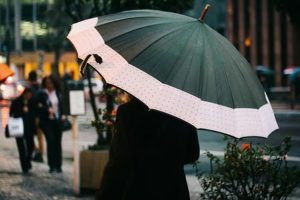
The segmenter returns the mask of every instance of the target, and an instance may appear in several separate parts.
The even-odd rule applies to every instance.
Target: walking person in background
[[[100,189],[96,199],[103,200],[170,200],[189,200],[190,198],[184,171],[184,165],[196,161],[199,156],[199,147],[196,128],[174,117],[156,111],[150,110],[142,103],[135,98],[128,103],[121,105],[117,110],[116,129],[112,141],[108,163],[105,169]]]
[[[39,85],[37,73],[35,70],[33,70],[29,72],[28,77],[29,86],[31,89],[33,93],[33,95],[37,94],[40,90],[40,83]]]
[[[42,89],[38,96],[37,106],[38,108],[39,123],[40,127],[45,135],[46,140],[47,144],[47,156],[49,168],[50,173],[56,172],[61,173],[62,171],[62,131],[60,125],[62,120],[66,118],[63,114],[62,106],[61,95],[59,88],[58,80],[52,75],[45,77],[42,81]]]
[[[35,119],[36,129],[36,136],[38,141],[38,145],[35,145],[34,143],[34,148],[33,161],[39,162],[43,162],[44,146],[44,139],[42,131],[40,127],[39,126],[39,119],[36,115]],[[29,87],[30,87],[33,93],[33,99],[36,103],[38,94],[40,91],[40,85],[38,81],[37,71],[33,70],[31,71],[30,72],[28,78]]]
[[[35,106],[32,97],[33,97],[33,93],[31,89],[29,88],[25,88],[25,89],[21,95],[21,96],[16,99],[12,101],[12,103],[10,107],[10,114],[9,112],[10,117],[14,117],[16,118],[20,117],[23,119],[24,129],[24,133],[23,137],[17,137],[16,140],[22,170],[24,174],[27,174],[31,168],[31,160],[33,151],[34,143],[33,138],[35,130],[36,130],[34,121],[35,115]]]

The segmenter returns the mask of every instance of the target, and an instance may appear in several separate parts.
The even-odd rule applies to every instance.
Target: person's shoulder
[[[128,102],[123,104],[122,104],[118,106],[117,112],[120,113],[125,112],[125,111],[130,109],[130,103]]]
[[[142,102],[135,100],[131,100],[133,101],[130,101],[124,104],[122,104],[121,109],[130,111],[131,112],[141,112],[148,111],[148,107],[144,104]]]
[[[137,104],[131,101],[128,102],[123,104],[122,104],[119,106],[117,111],[119,114],[122,113],[128,113],[137,112],[135,111],[139,110],[136,105]]]
[[[196,128],[194,126],[187,122],[174,116],[173,116],[166,114],[165,113],[165,117],[164,119],[166,120],[168,124],[172,126],[176,129],[179,130],[183,130],[196,131]]]

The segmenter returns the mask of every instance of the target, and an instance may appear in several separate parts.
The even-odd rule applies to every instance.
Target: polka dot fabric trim
[[[84,59],[89,54],[97,54],[102,57],[103,63],[99,64],[91,58],[88,63],[92,65],[95,69],[107,82],[120,88],[130,93],[145,103],[149,108],[161,111],[170,114],[187,122],[199,129],[207,129],[223,133],[238,138],[251,136],[266,137],[275,130],[279,129],[271,106],[266,95],[267,103],[258,109],[240,108],[234,109],[213,103],[201,100],[201,99],[183,91],[162,83],[146,73],[131,65],[121,56],[111,48],[105,44],[103,39],[99,33],[94,27],[97,23],[97,18],[93,18],[73,25],[68,37],[75,47],[79,58]]]

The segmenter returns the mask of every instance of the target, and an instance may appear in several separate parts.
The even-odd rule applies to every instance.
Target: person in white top
[[[59,87],[55,78],[53,75],[45,77],[42,81],[42,85],[43,89],[38,95],[38,99],[37,103],[38,111],[40,126],[43,131],[44,132],[47,144],[47,154],[49,169],[49,173],[55,172],[62,173],[62,146],[61,144],[62,138],[61,121],[67,117],[63,113],[62,105],[61,100],[61,94],[59,90]]]

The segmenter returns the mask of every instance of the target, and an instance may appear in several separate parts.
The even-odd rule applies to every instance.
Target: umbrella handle
[[[95,60],[98,64],[100,64],[104,61],[103,60],[98,54],[88,54],[81,64],[80,67],[80,72],[82,76],[84,76],[84,72],[88,61],[91,56],[93,56]]]
[[[210,4],[206,4],[205,7],[202,12],[201,15],[198,20],[201,22],[204,22],[204,19],[207,13],[210,6]]]

